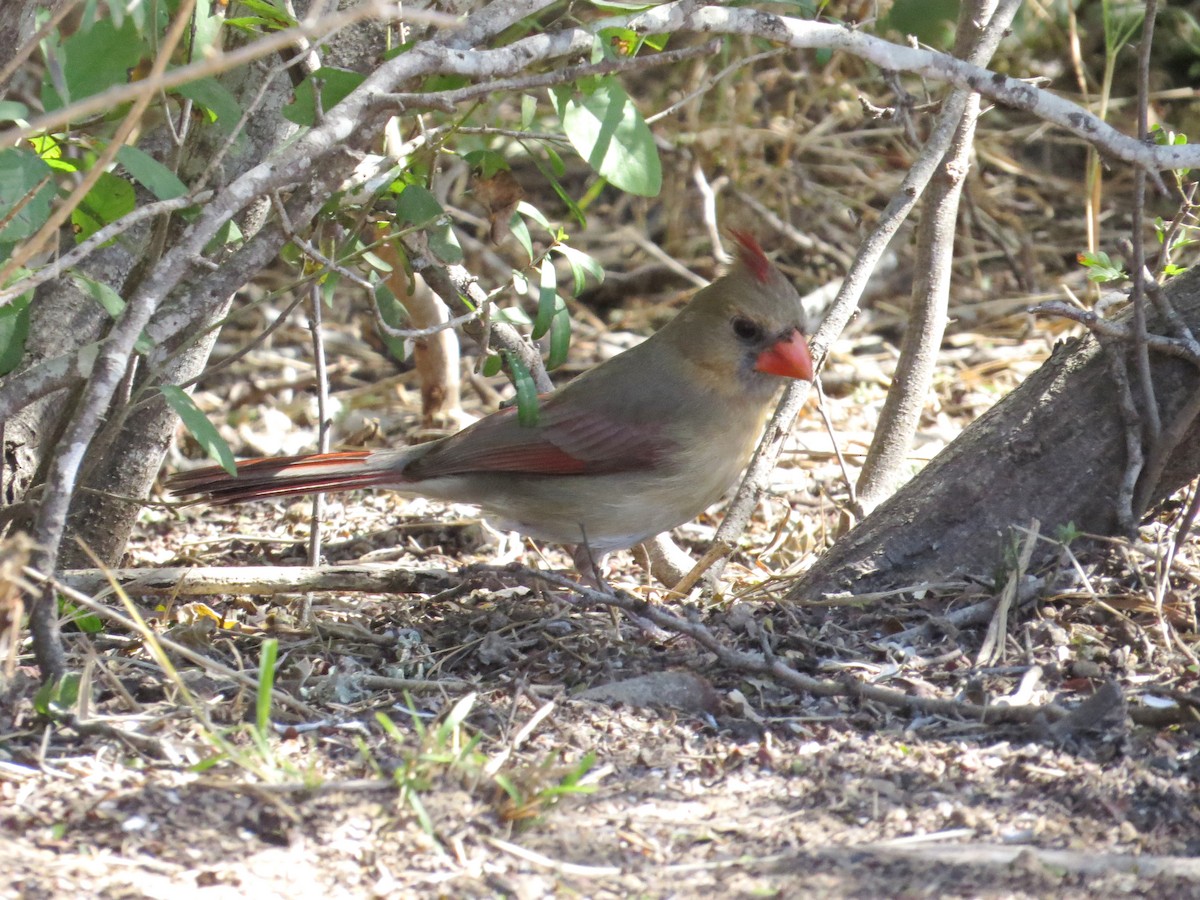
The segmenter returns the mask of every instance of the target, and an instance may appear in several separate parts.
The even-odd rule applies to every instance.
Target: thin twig
[[[316,393],[318,416],[318,453],[328,453],[330,445],[330,421],[328,417],[328,382],[325,351],[322,329],[322,299],[320,286],[314,281],[310,291],[311,300],[309,325],[312,336],[316,383]],[[325,495],[318,492],[312,498],[308,552],[309,565],[314,567],[320,565],[321,551],[321,524]],[[305,620],[308,616],[310,604],[306,594]]]
[[[424,107],[453,112],[459,104],[493,95],[500,92],[524,91],[573,82],[590,75],[604,75],[630,71],[641,71],[691,58],[715,55],[721,48],[720,40],[711,40],[704,44],[637,57],[608,59],[544,73],[501,79],[489,79],[475,85],[434,93],[380,93],[373,99],[379,109],[398,108],[406,111]]]
[[[52,593],[57,592],[101,617],[117,624],[134,634],[142,634],[142,629],[130,618],[107,605],[96,601],[88,595],[71,587],[56,578],[49,577],[31,567],[25,567],[24,572],[27,577],[49,589]],[[233,669],[159,633],[154,633],[153,639],[164,648],[209,672],[232,680],[240,685],[253,691],[258,691],[260,687],[257,677]],[[319,714],[316,710],[277,688],[272,688],[272,696],[274,700],[309,717],[315,717]]]
[[[818,376],[813,383],[817,398],[817,410],[828,435],[847,490],[849,504],[852,509],[857,506],[857,501],[854,481],[851,477],[831,420],[826,409],[826,398],[824,394],[821,380]]]
[[[697,87],[684,96],[667,107],[652,115],[646,117],[646,123],[651,126],[658,121],[673,114],[693,100],[706,94],[722,80],[729,75],[741,69],[746,68],[761,60],[776,57],[786,52],[785,48],[776,48],[739,59],[707,78]]]
[[[1131,295],[1135,362],[1137,385],[1141,395],[1140,407],[1144,431],[1145,446],[1153,448],[1159,442],[1162,425],[1151,372],[1147,336],[1143,218],[1145,206],[1146,172],[1139,167],[1134,172],[1131,239],[1132,247],[1132,286]],[[1148,138],[1148,99],[1150,68],[1150,55],[1158,0],[1146,0],[1142,34],[1139,44],[1138,111],[1138,139],[1145,143]]]
[[[444,266],[436,261],[428,251],[422,236],[417,234],[405,236],[401,241],[415,273],[421,274],[429,286],[451,310],[460,316],[477,311],[490,305],[490,297],[466,268],[460,265]],[[493,322],[487,332],[489,342],[504,351],[514,354],[532,375],[538,391],[544,393],[554,389],[539,353],[515,328],[505,322]],[[464,331],[479,343],[483,343],[483,324],[477,320],[467,320]],[[465,296],[471,300],[470,306],[461,299]]]
[[[714,254],[722,264],[729,264],[733,258],[724,248],[720,236],[720,231],[717,219],[717,196],[729,180],[727,176],[719,176],[714,183],[710,183],[698,159],[692,165],[692,179],[701,195],[704,222]]]
[[[810,343],[815,372],[819,372],[825,361],[832,343],[840,336],[857,310],[859,300],[878,261],[914,206],[952,142],[966,104],[966,94],[954,91],[947,100],[925,146],[880,217],[876,226],[860,246],[835,301],[822,325]],[[810,388],[810,382],[793,382],[787,388],[767,428],[715,538],[727,545],[734,546],[747,525],[761,493],[765,488],[790,428],[806,399]],[[978,45],[985,48],[1001,38],[1010,20],[999,11],[993,17]],[[1004,9],[1011,13],[1018,4],[1015,0],[1007,0]],[[718,561],[713,577],[719,577],[723,565]]]
[[[35,272],[0,289],[0,306],[48,281],[58,277],[66,270],[76,265],[99,248],[146,219],[202,204],[213,197],[213,191],[203,191],[176,198],[148,203],[135,209],[118,219],[99,229],[88,238]]]
[[[1118,524],[1125,534],[1132,534],[1136,527],[1134,493],[1144,465],[1144,456],[1141,436],[1142,424],[1133,396],[1124,355],[1120,348],[1108,341],[1101,344],[1106,355],[1112,378],[1116,387],[1116,403],[1121,416],[1126,448],[1126,464],[1115,502]]]
[[[1069,304],[1058,301],[1051,301],[1028,308],[1030,314],[1049,314],[1069,319],[1085,326],[1099,338],[1107,338],[1124,342],[1132,342],[1133,337],[1129,326],[1123,322],[1104,318],[1092,310],[1080,309]],[[1200,368],[1200,347],[1193,347],[1185,340],[1149,333],[1146,336],[1148,346],[1160,352],[1186,360]]]
[[[1192,495],[1184,513],[1179,520],[1175,537],[1175,555],[1177,555],[1184,544],[1200,510],[1200,481],[1194,481],[1192,487]]]

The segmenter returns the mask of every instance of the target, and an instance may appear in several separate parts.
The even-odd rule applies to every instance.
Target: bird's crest
[[[730,229],[730,234],[738,244],[738,256],[741,263],[759,283],[765,284],[769,279],[771,271],[771,263],[752,234],[746,231]]]

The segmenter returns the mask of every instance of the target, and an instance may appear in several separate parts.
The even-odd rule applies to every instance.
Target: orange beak
[[[813,377],[813,364],[805,336],[799,330],[795,330],[789,335],[758,355],[754,369],[758,371],[783,377],[811,381]]]

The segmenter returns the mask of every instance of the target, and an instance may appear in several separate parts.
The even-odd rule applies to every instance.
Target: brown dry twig
[[[892,709],[929,716],[940,716],[992,724],[1041,725],[1067,719],[1073,712],[1058,705],[1008,705],[980,704],[962,700],[917,696],[863,682],[849,675],[839,680],[818,679],[801,673],[767,651],[754,653],[729,646],[720,640],[701,622],[683,618],[660,607],[621,592],[605,593],[586,587],[563,575],[536,571],[520,565],[511,565],[506,570],[573,592],[589,603],[617,609],[665,630],[688,637],[715,655],[722,664],[741,672],[768,676],[801,693],[825,698],[842,697],[879,704]],[[1189,705],[1181,705],[1172,709],[1129,707],[1128,714],[1134,723],[1161,726],[1166,718],[1176,722],[1194,722],[1197,718],[1196,710]]]
[[[60,577],[62,583],[87,594],[96,594],[108,587],[111,578],[130,596],[209,596],[221,594],[244,593],[266,596],[288,593],[333,592],[362,592],[400,594],[427,594],[454,589],[462,580],[441,569],[408,569],[389,564],[364,563],[356,565],[312,567],[308,566],[235,566],[93,569],[66,570]]]
[[[95,600],[87,594],[29,567],[25,567],[23,576],[36,584],[41,584],[48,590],[62,595],[102,617],[111,621],[134,634],[140,634],[141,630],[136,622],[127,616]],[[154,634],[154,640],[163,648],[213,674],[230,679],[249,691],[258,691],[259,683],[256,677],[233,669],[161,634]],[[278,688],[272,688],[272,697],[274,701],[297,711],[310,718],[318,717],[318,713],[311,707]]]

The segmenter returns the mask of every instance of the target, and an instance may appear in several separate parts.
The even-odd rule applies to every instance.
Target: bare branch
[[[950,286],[959,202],[970,164],[980,100],[978,94],[965,94],[964,110],[948,152],[931,181],[917,228],[916,262],[909,322],[902,339],[900,356],[857,486],[857,515],[862,518],[892,494],[908,463],[908,454],[931,386],[948,318]],[[1018,4],[1010,3],[996,14],[994,0],[977,0],[960,5],[955,52],[975,63],[988,62],[988,37],[993,48],[1006,29]],[[999,26],[980,34],[994,13],[1000,17]]]
[[[297,566],[240,566],[97,569],[67,570],[59,576],[59,583],[90,595],[100,595],[109,591],[110,581],[115,581],[129,596],[211,596],[221,594],[253,594],[259,596],[313,592],[361,592],[403,594],[430,594],[453,588],[460,583],[460,579],[441,569],[414,569],[399,567],[390,563],[364,563],[355,565],[317,567]]]
[[[403,241],[414,271],[422,276],[430,287],[454,313],[461,317],[490,307],[490,298],[467,269],[459,265],[443,266],[422,250],[413,236]],[[463,328],[483,349],[490,343],[515,355],[532,375],[539,392],[552,391],[553,387],[539,353],[517,330],[507,323],[486,321],[486,312],[485,321],[468,317]],[[461,297],[469,297],[471,306],[462,301]]]
[[[1148,145],[1118,131],[1080,106],[1019,79],[1008,77],[941,53],[893,44],[844,25],[823,23],[778,16],[759,10],[708,6],[696,9],[693,3],[681,2],[662,5],[621,22],[644,35],[686,31],[708,34],[738,34],[758,37],[797,49],[827,49],[842,50],[869,61],[886,70],[909,72],[977,93],[1003,105],[1023,110],[1061,127],[1119,159],[1153,171],[1200,166],[1200,147]]]
[[[810,342],[815,371],[819,372],[825,361],[830,346],[842,333],[857,309],[859,299],[875,266],[933,175],[952,142],[967,102],[967,93],[954,91],[948,98],[924,148],[905,177],[899,190],[882,213],[876,226],[860,246],[835,301],[821,326]],[[809,382],[794,382],[787,387],[714,540],[728,546],[736,546],[738,536],[743,532],[777,459],[792,423],[806,400],[811,386]],[[1007,27],[1007,21],[1000,11],[993,18],[978,46],[980,53],[994,45]],[[718,577],[724,564],[719,561],[714,567],[714,577]],[[1016,3],[1010,0],[1008,6],[1016,8]]]
[[[980,704],[953,699],[921,696],[865,683],[850,676],[838,681],[814,678],[800,672],[766,652],[748,652],[728,645],[720,640],[702,623],[692,618],[685,619],[661,607],[622,593],[604,593],[584,586],[565,576],[513,566],[511,570],[573,592],[590,604],[619,609],[637,618],[674,633],[687,636],[715,655],[720,663],[741,672],[769,676],[784,685],[804,694],[820,697],[847,697],[876,703],[915,714],[946,716],[980,722],[1029,724],[1039,722],[1053,723],[1071,715],[1071,711],[1055,704],[1039,705]],[[1141,719],[1142,710],[1132,706],[1127,712],[1135,722]]]
[[[134,101],[143,95],[154,96],[192,82],[233,70],[256,60],[267,57],[304,39],[323,38],[332,32],[361,21],[376,18],[387,21],[397,14],[396,5],[385,0],[369,0],[347,10],[263,36],[251,44],[140,80],[120,85],[30,120],[27,124],[0,132],[0,146],[15,145],[27,137],[61,129],[70,123],[86,120],[106,111]],[[440,13],[404,10],[404,18],[409,21],[419,20],[447,28],[455,27],[458,20]]]
[[[0,290],[0,307],[44,283],[60,276],[66,270],[78,264],[97,249],[146,219],[166,214],[207,202],[214,194],[210,191],[204,191],[197,194],[149,203],[134,210],[94,232],[91,236],[71,250],[29,275]]]

